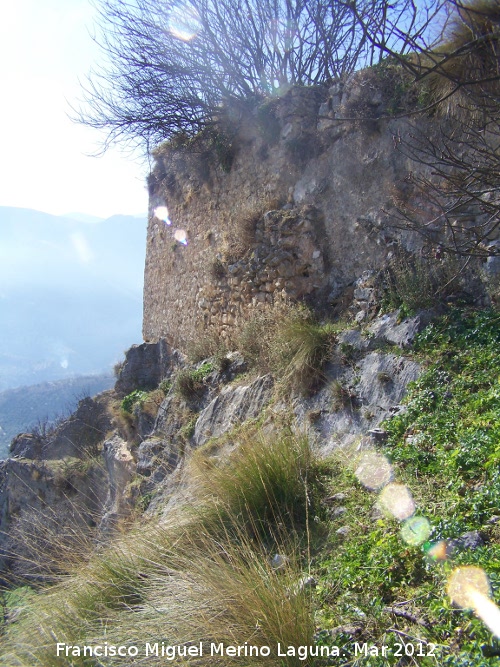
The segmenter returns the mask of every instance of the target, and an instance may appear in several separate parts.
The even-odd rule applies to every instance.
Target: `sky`
[[[99,148],[103,138],[99,131],[74,123],[67,117],[71,112],[70,105],[78,107],[82,96],[79,80],[84,81],[92,66],[98,65],[101,54],[91,37],[96,10],[88,0],[14,0],[4,4],[0,26],[0,82],[2,93],[0,108],[0,205],[34,209],[58,215],[77,212],[104,218],[117,214],[141,215],[147,212],[147,192],[144,184],[149,166],[142,160],[117,149],[110,149],[102,158],[91,157]]]

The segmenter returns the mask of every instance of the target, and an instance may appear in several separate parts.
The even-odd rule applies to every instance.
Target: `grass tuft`
[[[95,553],[89,562],[76,564],[73,573],[51,588],[29,597],[29,607],[18,608],[19,618],[8,628],[6,640],[0,654],[0,664],[12,666],[67,665],[67,658],[55,658],[55,642],[81,645],[102,643],[103,627],[109,644],[139,645],[164,641],[170,644],[211,642],[241,645],[272,646],[272,657],[252,657],[252,664],[299,665],[298,658],[288,657],[283,663],[275,655],[276,642],[295,646],[313,643],[314,623],[311,608],[310,592],[300,585],[305,547],[308,554],[309,516],[313,514],[320,469],[305,438],[296,438],[288,433],[275,441],[249,440],[220,465],[204,465],[202,457],[190,467],[191,486],[203,509],[195,512],[180,508],[172,512],[167,523],[139,526]],[[286,566],[276,571],[271,562],[275,553],[282,555]],[[220,658],[211,658],[207,647],[207,656],[200,664],[221,665]],[[71,657],[72,666],[89,665],[88,658]],[[149,656],[148,665],[163,665],[165,658]],[[138,660],[116,664],[143,664]]]
[[[276,307],[252,319],[242,330],[236,342],[245,359],[261,372],[272,372],[279,380],[283,392],[294,390],[306,393],[321,383],[323,365],[331,355],[336,338],[336,327],[330,323],[322,324],[318,323],[310,311],[304,307],[284,305]]]

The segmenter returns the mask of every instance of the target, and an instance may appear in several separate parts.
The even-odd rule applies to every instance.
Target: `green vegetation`
[[[363,641],[394,647],[401,642],[422,646],[436,645],[433,658],[422,652],[415,663],[421,666],[440,664],[478,667],[496,664],[495,652],[499,647],[484,624],[470,612],[456,610],[446,596],[446,580],[457,566],[467,564],[481,567],[489,576],[494,600],[500,601],[500,533],[494,519],[500,506],[498,425],[500,421],[500,407],[498,346],[500,342],[500,315],[495,311],[464,312],[456,310],[425,330],[415,347],[428,368],[410,390],[406,411],[385,423],[389,434],[385,455],[391,460],[398,480],[407,485],[418,504],[417,512],[429,520],[432,530],[428,543],[418,547],[404,544],[397,521],[373,512],[374,496],[362,489],[348,464],[341,467],[333,485],[336,493],[345,492],[346,498],[341,502],[346,511],[333,521],[329,548],[324,548],[315,562],[318,581],[318,617],[324,630],[320,637],[329,638],[328,628],[340,628],[335,640],[352,656],[353,627]],[[429,552],[431,545],[453,541],[446,559],[432,558]],[[460,536],[476,530],[483,539],[472,549],[460,545]],[[373,667],[397,664],[397,659],[379,658],[353,664],[368,664]],[[335,530],[342,525],[349,526],[349,533],[340,537]]]
[[[3,598],[5,614],[17,614],[17,620],[6,627],[0,665],[96,665],[87,658],[54,658],[55,641],[84,645],[102,642],[103,625],[108,643],[130,646],[163,640],[172,645],[210,641],[273,647],[271,657],[254,656],[237,664],[282,667],[338,665],[381,667],[401,665],[400,652],[409,665],[483,667],[496,665],[499,647],[484,623],[471,612],[454,607],[447,594],[448,577],[461,565],[475,565],[488,574],[493,600],[500,602],[500,530],[496,518],[500,504],[499,464],[500,378],[500,315],[496,311],[452,310],[421,333],[411,353],[426,369],[409,390],[405,409],[384,424],[389,438],[376,452],[391,464],[394,480],[413,495],[417,516],[427,519],[431,533],[416,545],[401,532],[406,523],[384,513],[381,495],[362,486],[358,472],[364,449],[339,450],[328,460],[318,460],[305,435],[293,435],[286,419],[273,422],[273,431],[264,437],[268,416],[242,425],[191,454],[184,470],[190,501],[170,511],[168,521],[143,523],[93,553],[66,549],[59,571],[68,573],[60,583],[39,590],[16,589]],[[319,371],[335,335],[332,326],[316,324],[298,310],[277,325],[273,361],[284,377],[303,366]],[[306,663],[297,656],[276,656],[276,643],[286,646],[338,646],[343,657],[330,660],[312,656]],[[210,362],[189,373],[194,382],[202,382],[214,367]],[[385,655],[365,655],[354,647],[363,645],[387,648]],[[331,393],[340,403],[348,400],[341,385]],[[461,541],[471,531],[477,543],[472,547]],[[192,414],[184,428],[188,437],[196,419]],[[391,377],[381,372],[376,381],[389,384]],[[161,657],[150,656],[149,665],[163,665]],[[220,664],[207,654],[199,664]],[[141,664],[130,659],[109,664]],[[311,424],[321,415],[311,411]]]
[[[335,328],[329,324],[318,324],[307,310],[298,309],[291,311],[289,316],[279,322],[270,352],[270,363],[272,371],[280,378],[287,390],[294,387],[306,392],[321,379],[322,368],[327,358],[331,355],[336,336]]]
[[[169,392],[172,387],[172,381],[168,379],[165,379],[160,382],[159,387],[159,388],[163,393],[166,396]]]
[[[204,381],[209,374],[215,370],[215,364],[209,360],[196,369],[183,369],[176,374],[175,381],[175,389],[178,394],[179,395],[186,400],[192,400],[199,396],[204,387]]]
[[[500,393],[499,389],[500,363],[498,348],[500,341],[500,315],[494,311],[484,311],[465,313],[456,309],[438,323],[430,326],[421,334],[416,348],[419,353],[428,355],[433,363],[414,385],[410,394],[406,413],[391,420],[388,426],[391,436],[393,460],[400,462],[410,471],[435,476],[440,493],[451,494],[448,501],[461,512],[455,530],[478,529],[500,506],[500,488],[498,484],[498,464],[500,460]],[[438,527],[438,536],[453,526],[443,519],[444,523]]]
[[[125,396],[121,403],[121,407],[124,412],[131,414],[135,405],[144,403],[148,396],[148,392],[140,390],[135,390],[126,396]]]

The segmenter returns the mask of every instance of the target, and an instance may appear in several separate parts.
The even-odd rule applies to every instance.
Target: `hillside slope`
[[[93,396],[98,393],[111,388],[114,382],[113,375],[101,375],[77,377],[12,389],[0,392],[0,459],[7,457],[9,445],[14,436],[31,428],[36,429],[50,428],[52,423],[66,417],[76,409],[79,400],[86,396]]]
[[[5,593],[6,617],[1,665],[85,665],[100,655],[105,624],[109,665],[159,665],[177,656],[185,665],[223,665],[230,659],[241,665],[381,667],[405,664],[480,667],[496,664],[498,648],[494,618],[469,592],[498,601],[500,542],[497,425],[500,414],[498,391],[498,312],[449,309],[425,328],[429,313],[405,319],[387,313],[362,329],[314,321],[304,310],[292,310],[264,323],[261,335],[242,343],[241,353],[220,355],[189,365],[164,342],[136,346],[129,351],[115,391],[80,407],[77,414],[44,443],[22,442],[24,458],[11,459],[11,480],[3,486],[11,511],[5,562],[19,587]],[[68,452],[68,435],[78,433],[87,450],[74,447],[65,464],[55,457]],[[47,582],[40,589],[19,586],[31,580]],[[50,518],[39,497],[51,498]]]

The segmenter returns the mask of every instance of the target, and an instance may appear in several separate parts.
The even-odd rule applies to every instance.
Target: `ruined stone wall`
[[[231,120],[238,128],[230,148],[226,145],[161,147],[156,154],[156,165],[150,183],[150,208],[145,275],[143,336],[147,342],[164,337],[183,350],[186,343],[211,327],[225,335],[256,310],[279,299],[307,300],[327,308],[339,298],[345,288],[367,271],[381,266],[401,238],[386,225],[386,210],[391,207],[395,187],[404,180],[411,167],[398,149],[399,136],[411,130],[407,120],[391,118],[378,88],[359,77],[353,84],[325,89],[293,88],[280,100],[274,100],[251,112],[245,110]],[[167,205],[170,225],[154,215],[156,208]],[[367,117],[387,116],[384,120],[353,120],[357,108]],[[176,229],[185,231],[187,246],[174,239]],[[231,166],[227,157],[232,149],[235,153]]]

